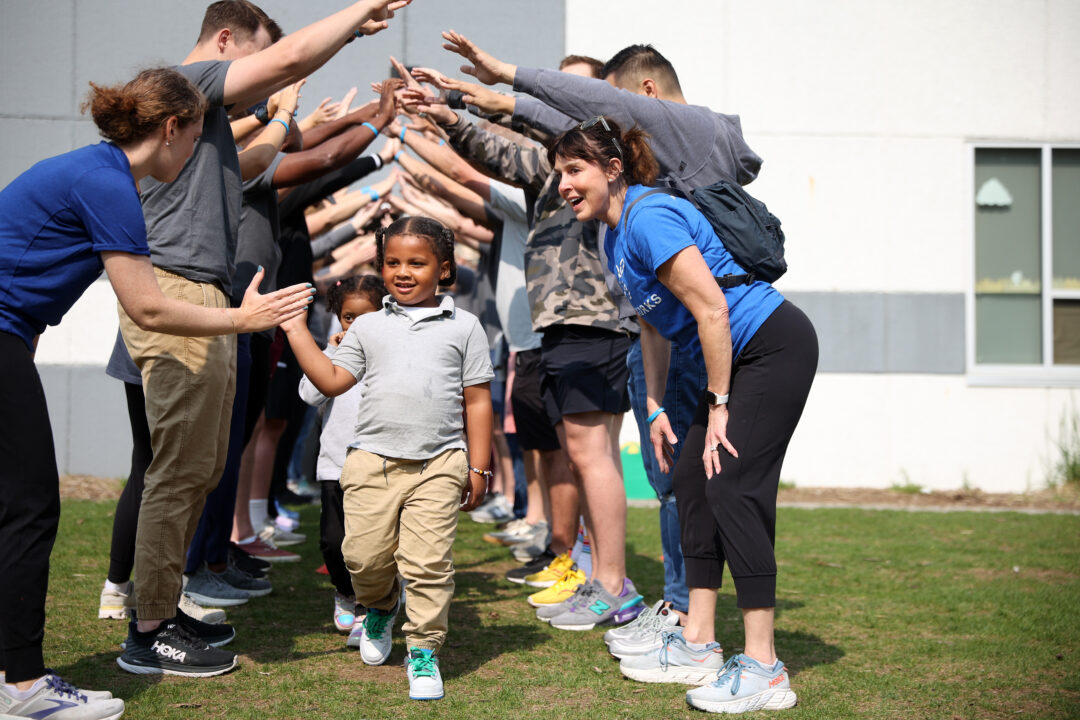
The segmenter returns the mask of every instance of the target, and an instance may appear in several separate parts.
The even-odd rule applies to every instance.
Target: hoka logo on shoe
[[[599,599],[597,602],[587,608],[598,615],[603,614],[606,610],[610,609],[611,606]]]
[[[184,662],[186,658],[186,651],[182,651],[157,641],[156,640],[152,646],[153,650],[163,657],[179,662]]]
[[[780,684],[782,684],[785,679],[784,673],[769,681],[768,687],[772,688]]]

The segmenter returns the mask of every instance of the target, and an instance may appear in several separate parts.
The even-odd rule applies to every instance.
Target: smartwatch
[[[271,119],[268,114],[266,103],[261,103],[253,107],[253,113],[259,122],[264,125],[268,125]]]
[[[706,389],[705,394],[710,406],[725,405],[728,403],[730,395],[728,394],[720,395],[710,390]]]

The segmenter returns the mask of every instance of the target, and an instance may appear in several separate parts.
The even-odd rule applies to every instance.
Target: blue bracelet
[[[647,417],[647,424],[651,424],[660,414],[666,412],[665,408],[661,406]]]
[[[378,201],[379,199],[379,193],[374,190],[371,186],[365,186],[360,188],[359,192],[367,194],[373,202]]]
[[[364,122],[360,125],[363,127],[366,127],[370,129],[376,137],[379,135],[379,131],[372,123],[368,122]]]
[[[355,30],[353,34],[356,38],[361,38],[365,36],[360,32],[358,28],[357,30]]]
[[[290,129],[289,124],[282,120],[277,118],[273,118],[268,125],[275,122],[280,123],[285,127],[285,137],[287,138]]]
[[[440,138],[439,141],[439,146],[443,146],[446,144],[444,139]]]
[[[398,150],[395,154],[393,159],[398,162],[400,157],[403,152],[403,150]]]
[[[399,140],[404,143],[405,137],[406,131],[407,133],[407,128],[403,127],[399,135]]]

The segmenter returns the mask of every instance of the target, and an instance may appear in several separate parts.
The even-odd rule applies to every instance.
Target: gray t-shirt
[[[279,221],[277,193],[273,186],[273,176],[286,154],[279,152],[266,170],[254,178],[243,183],[243,201],[240,217],[233,278],[232,297],[234,304],[238,306],[259,265],[264,266],[265,274],[259,288],[260,293],[267,293],[276,289],[276,278],[282,255],[278,242],[279,232]]]
[[[532,329],[532,320],[525,280],[525,249],[529,230],[524,190],[493,180],[489,184],[490,192],[490,208],[502,223],[502,234],[499,251],[495,301],[500,324],[510,350],[516,352],[540,348],[542,336]]]
[[[463,435],[463,388],[489,382],[494,378],[486,336],[477,318],[472,314],[457,308],[449,295],[442,295],[438,307],[406,311],[389,296],[384,297],[382,310],[362,315],[352,324],[332,359],[333,364],[346,369],[364,384],[364,399],[358,410],[355,438],[351,446],[386,457],[413,460],[430,459],[449,449],[467,447]]]
[[[313,385],[305,374],[299,383],[299,396],[309,405],[323,408],[323,414],[319,453],[316,469],[316,478],[320,481],[339,481],[348,448],[355,438],[355,425],[364,389],[362,384],[358,384],[341,395],[334,398],[327,398]],[[322,352],[332,359],[337,348],[329,346]]]
[[[205,116],[202,134],[190,158],[174,183],[161,183],[148,177],[139,183],[152,264],[196,282],[217,283],[226,294],[230,293],[241,208],[242,186],[238,157],[224,103],[224,87],[230,61],[204,61],[175,67],[206,95],[210,106]]]

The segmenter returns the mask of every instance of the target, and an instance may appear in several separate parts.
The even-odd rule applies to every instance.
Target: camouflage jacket
[[[579,223],[571,208],[558,193],[558,174],[553,170],[544,149],[526,147],[482,129],[461,118],[456,124],[444,126],[452,145],[460,154],[491,175],[523,189],[535,199],[525,254],[526,287],[531,308],[533,328],[538,332],[553,325],[577,325],[637,333],[638,326],[635,318],[620,318],[618,308],[606,286],[598,245],[598,222]]]

